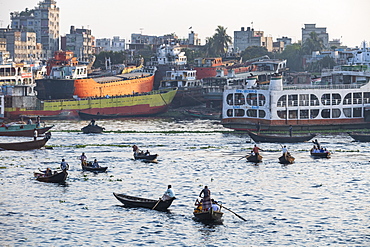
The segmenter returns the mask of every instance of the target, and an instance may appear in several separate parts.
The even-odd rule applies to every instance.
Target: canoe
[[[106,171],[108,167],[100,167],[84,166],[82,165],[83,172],[84,171],[99,172],[106,172]]]
[[[90,124],[86,126],[81,129],[81,130],[84,134],[93,133],[102,133],[105,128],[97,125],[92,125]]]
[[[285,155],[287,156],[281,155],[283,156],[279,157],[279,163],[284,164],[293,164],[295,159],[294,157],[290,155]]]
[[[68,173],[64,170],[62,172],[54,174],[50,176],[44,176],[44,174],[35,172],[34,175],[38,181],[42,182],[55,183],[64,183],[67,177]]]
[[[361,134],[352,132],[348,132],[348,133],[355,141],[364,142],[370,142],[370,134]]]
[[[269,135],[265,135],[259,134],[249,131],[248,132],[249,136],[256,142],[261,142],[280,143],[296,143],[308,141],[315,137],[316,135],[317,134],[313,134],[302,136],[291,136],[293,137],[287,136]]]
[[[246,157],[247,161],[251,162],[256,163],[262,162],[262,156],[260,155],[255,156],[257,155],[249,155]]]
[[[221,114],[219,113],[204,113],[199,111],[193,110],[185,110],[183,113],[184,115],[197,118],[206,119],[219,120],[221,118]]]
[[[312,152],[312,151],[311,149],[310,153],[312,157],[317,158],[330,158],[331,154],[330,152],[324,152],[316,153]]]
[[[46,133],[44,138],[39,140],[33,141],[20,142],[4,143],[0,143],[0,149],[7,150],[24,151],[36,149],[39,149],[45,145],[50,138],[51,137],[51,133],[49,132],[47,133]]]
[[[137,160],[155,160],[158,156],[158,154],[151,155],[139,154],[135,154],[134,152],[134,159]]]
[[[33,137],[34,135],[34,130],[36,127],[39,136],[43,135],[45,133],[51,129],[55,125],[50,126],[37,128],[36,126],[38,125],[34,124],[15,124],[13,125],[12,125],[0,127],[0,136],[16,136]]]
[[[218,211],[208,210],[210,211],[198,212],[193,212],[195,218],[201,221],[220,221],[223,215],[223,212],[219,211]]]
[[[161,200],[158,204],[158,200],[148,199],[121,194],[113,193],[114,196],[122,203],[127,207],[139,207],[153,209],[153,208],[157,203],[157,205],[154,210],[164,211],[162,210],[167,210],[170,206],[175,198],[176,197],[171,198],[170,200],[162,201]]]

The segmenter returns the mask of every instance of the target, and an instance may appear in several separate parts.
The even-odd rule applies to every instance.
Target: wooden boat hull
[[[35,149],[39,149],[45,145],[49,139],[50,137],[48,138],[46,137],[40,140],[23,142],[4,143],[0,143],[0,149],[6,150],[23,151],[31,150]]]
[[[85,134],[92,133],[102,133],[105,128],[97,125],[88,125],[84,127],[80,130]]]
[[[153,209],[153,207],[157,204],[155,208],[155,210],[161,211],[166,210],[169,208],[175,198],[171,198],[170,200],[164,201],[160,201],[158,204],[158,200],[147,199],[138,197],[130,196],[122,194],[113,193],[114,196],[122,203],[127,207],[139,207]]]
[[[151,161],[152,160],[156,160],[158,156],[158,154],[153,154],[155,155],[147,155],[149,156],[145,155],[134,155],[134,159],[137,160],[147,160]]]
[[[196,213],[196,212],[193,213],[196,219],[200,220],[201,221],[220,221],[223,215],[223,213],[219,211],[208,210],[210,211],[200,212]]]
[[[370,135],[368,134],[362,134],[351,132],[347,133],[356,141],[363,142],[370,142]]]
[[[279,157],[279,163],[284,164],[293,164],[295,160],[295,158],[291,156],[285,156],[281,155],[283,156]]]
[[[294,136],[290,137],[284,136],[264,135],[253,133],[255,132],[248,131],[249,136],[256,142],[260,142],[277,143],[296,143],[308,141],[310,140],[316,136],[316,134],[312,134],[304,136]]]
[[[33,137],[34,135],[34,130],[36,127],[38,134],[39,137],[51,129],[54,125],[46,127],[37,128],[35,124],[30,124],[32,125],[18,125],[6,127],[0,127],[0,136],[16,136]]]
[[[99,172],[106,172],[106,171],[108,167],[97,167],[99,168],[88,166],[82,166],[83,171]]]
[[[311,156],[315,158],[329,158],[331,157],[331,153],[329,152],[320,153],[316,153],[310,152]]]
[[[247,161],[255,163],[259,163],[262,162],[262,156],[260,155],[255,156],[257,155],[250,155],[246,157]]]
[[[54,174],[51,176],[45,177],[44,174],[38,173],[34,173],[36,180],[41,181],[39,182],[56,183],[64,183],[68,175],[69,174],[65,171],[62,171],[62,172],[55,174]]]

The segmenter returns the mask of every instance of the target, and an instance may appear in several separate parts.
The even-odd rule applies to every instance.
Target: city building
[[[83,28],[79,29],[78,27],[77,29],[73,26],[71,26],[70,31],[71,32],[64,37],[62,37],[62,47],[61,45],[62,50],[68,51],[72,51],[79,60],[79,61],[84,62],[91,62],[91,61],[93,54],[93,48],[95,45],[95,39],[91,34],[91,30]]]
[[[291,45],[292,43],[292,39],[287,37],[284,37],[284,36],[280,38],[275,39],[278,41],[276,42],[283,42],[284,44],[284,49],[287,45]]]
[[[251,46],[261,46],[266,48],[269,52],[273,52],[273,42],[272,37],[264,37],[264,32],[262,31],[255,31],[253,28],[247,27],[247,31],[243,26],[240,31],[234,31],[234,49],[236,52],[240,52]]]
[[[329,36],[327,32],[326,31],[326,27],[316,27],[316,24],[304,24],[305,26],[306,27],[302,28],[302,43],[303,43],[309,38],[311,33],[314,32],[316,33],[319,39],[321,39],[325,48],[330,48],[329,45]]]
[[[111,51],[115,52],[124,51],[126,46],[125,39],[120,39],[120,37],[118,36],[114,36],[113,39],[109,38],[96,39],[96,43],[95,47],[96,51]]]
[[[48,58],[52,57],[55,51],[59,50],[59,9],[56,5],[56,0],[43,0],[38,3],[38,6],[30,10],[26,8],[24,11],[18,12],[17,11],[10,13],[11,19],[11,28],[14,29],[23,31],[36,32],[36,42],[41,44],[45,54]]]

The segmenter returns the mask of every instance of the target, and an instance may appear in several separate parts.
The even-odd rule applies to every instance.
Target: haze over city
[[[202,44],[206,43],[205,38],[213,35],[218,25],[224,26],[232,38],[234,31],[239,31],[241,27],[252,27],[256,30],[264,31],[266,36],[270,36],[274,39],[284,36],[290,37],[294,43],[301,39],[301,30],[305,24],[314,24],[318,27],[326,27],[329,34],[329,40],[340,39],[343,45],[353,47],[360,46],[362,41],[370,42],[370,33],[366,30],[370,19],[368,12],[370,8],[370,0],[355,0],[349,1],[339,0],[313,0],[309,1],[295,0],[283,0],[278,2],[273,0],[257,1],[234,0],[226,1],[213,0],[189,1],[143,0],[139,1],[101,0],[92,1],[88,0],[65,0],[56,2],[60,10],[60,35],[68,34],[71,26],[78,28],[84,27],[92,30],[92,34],[97,38],[109,38],[115,36],[119,36],[129,42],[131,33],[142,33],[146,35],[160,35],[175,33],[181,38],[187,37],[190,27],[202,40]],[[26,10],[25,8],[32,9],[38,4],[39,0],[0,0],[0,27],[7,27],[10,23],[10,12]]]

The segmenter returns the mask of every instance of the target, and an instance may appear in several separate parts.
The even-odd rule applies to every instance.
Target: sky
[[[234,37],[234,31],[240,31],[242,27],[252,27],[256,30],[264,31],[265,36],[273,37],[274,42],[278,38],[283,36],[292,38],[293,43],[301,39],[301,30],[305,24],[316,24],[316,27],[326,27],[329,35],[329,40],[340,39],[343,45],[351,47],[360,46],[363,41],[370,42],[370,0],[253,0],[171,0],[57,0],[57,5],[60,9],[60,35],[68,34],[71,26],[88,28],[96,38],[111,38],[116,35],[129,41],[132,33],[141,33],[145,35],[152,35],[159,36],[171,33],[177,34],[179,38],[186,38],[191,30],[197,33],[203,45],[205,42],[205,38],[213,36],[218,25],[225,27],[229,36]],[[42,0],[0,0],[0,27],[6,27],[10,22],[10,12],[17,11],[22,11],[26,8],[32,9]]]

